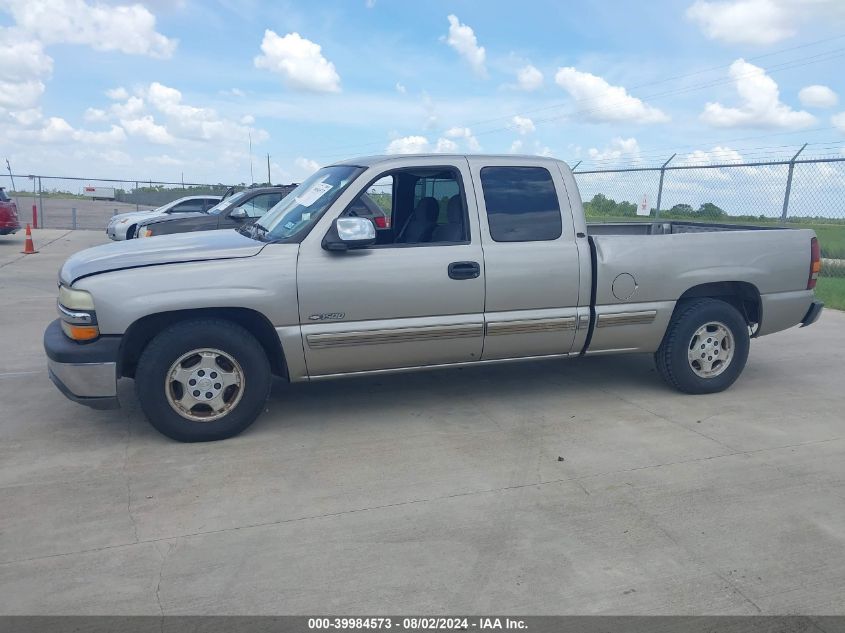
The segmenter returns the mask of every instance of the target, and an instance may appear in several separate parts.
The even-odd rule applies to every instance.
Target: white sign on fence
[[[644,193],[640,204],[637,209],[637,216],[650,216],[650,209],[648,203],[648,199],[647,194]]]

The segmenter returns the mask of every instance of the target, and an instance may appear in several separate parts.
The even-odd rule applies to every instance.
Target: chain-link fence
[[[816,159],[714,164],[666,164],[654,167],[633,167],[610,169],[574,169],[583,201],[588,222],[605,222],[659,219],[790,226],[812,228],[819,237],[823,260],[822,276],[845,277],[845,158]]]
[[[735,222],[806,227],[814,229],[818,235],[824,261],[822,275],[845,278],[845,158],[799,158],[800,152],[791,159],[755,162],[729,162],[718,164],[696,164],[690,159],[673,162],[674,156],[662,165],[619,168],[586,169],[577,164],[574,171],[581,192],[588,221],[597,222],[668,219],[731,223]],[[155,208],[184,196],[208,194],[224,195],[227,185],[126,180],[88,179],[4,174],[0,178],[0,184],[16,202],[22,221],[46,228],[104,229],[113,214]]]
[[[104,229],[114,214],[153,209],[185,196],[208,195],[223,195],[229,186],[222,184],[179,183],[172,182],[70,178],[30,175],[3,174],[0,178],[0,186],[5,187],[7,193],[16,203],[21,221],[31,223],[34,227],[70,229]]]

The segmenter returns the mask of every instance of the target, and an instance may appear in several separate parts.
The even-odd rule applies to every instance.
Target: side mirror
[[[372,221],[366,218],[354,217],[344,217],[336,219],[332,227],[323,240],[322,245],[324,249],[332,251],[345,251],[351,249],[363,248],[376,243],[376,233],[375,226]]]
[[[237,207],[229,213],[229,217],[236,219],[244,219],[248,217],[246,211],[241,207]]]

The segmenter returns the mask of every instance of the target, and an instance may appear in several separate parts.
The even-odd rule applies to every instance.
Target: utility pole
[[[16,187],[14,181],[10,165],[9,159],[7,157],[6,160],[6,164],[9,175],[11,182],[13,191],[16,191]]]
[[[268,152],[267,157],[267,171],[268,185],[272,185],[271,175],[270,160],[270,156]]]
[[[253,163],[252,145],[251,136],[251,132],[248,132],[249,144],[249,152],[250,174],[250,184],[254,184]]]

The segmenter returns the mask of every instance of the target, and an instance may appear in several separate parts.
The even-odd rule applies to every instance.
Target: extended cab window
[[[560,238],[562,231],[560,208],[553,180],[548,170],[538,167],[486,167],[481,169],[481,180],[491,238],[498,242],[546,241]]]
[[[451,168],[434,167],[397,170],[376,179],[347,208],[343,215],[369,218],[377,226],[377,246],[465,243],[469,238],[466,208],[458,171]]]

